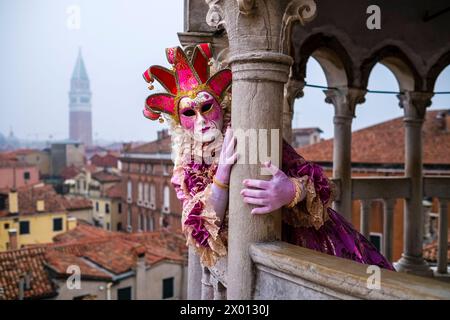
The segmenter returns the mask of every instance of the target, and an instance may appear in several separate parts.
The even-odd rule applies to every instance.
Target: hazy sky
[[[55,139],[68,138],[68,94],[71,75],[80,45],[91,84],[94,138],[121,141],[154,139],[161,124],[144,119],[141,114],[145,97],[149,94],[141,75],[146,68],[153,64],[167,65],[163,48],[179,45],[176,33],[183,30],[183,0],[153,1],[149,0],[0,0],[0,132],[6,135],[12,127],[16,136],[29,139],[48,139],[50,134]],[[325,138],[333,135],[333,106],[324,103],[324,95],[321,90],[306,88],[305,97],[296,102],[295,127],[317,126],[323,129]],[[396,96],[368,94],[364,105],[358,106],[354,130],[402,115]],[[369,89],[398,90],[398,86],[392,74],[383,66],[377,65],[372,73],[369,84]],[[309,83],[325,85],[325,76],[316,61],[309,59],[307,79]],[[80,29],[70,29],[67,25],[69,15],[66,11],[73,4],[80,8]],[[450,68],[446,68],[437,83],[436,91],[450,91]],[[450,108],[450,95],[434,97],[432,108]]]

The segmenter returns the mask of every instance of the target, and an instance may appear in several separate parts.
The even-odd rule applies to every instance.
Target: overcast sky
[[[78,47],[82,47],[84,60],[91,84],[94,139],[122,141],[154,139],[161,124],[144,119],[141,114],[145,97],[149,94],[141,75],[146,68],[153,64],[167,65],[163,48],[179,45],[176,33],[183,30],[183,0],[152,1],[147,0],[0,0],[0,133],[7,135],[11,127],[18,138],[47,140],[51,134],[54,139],[68,138],[68,95],[71,74],[76,60]],[[333,130],[333,106],[324,103],[324,95],[321,90],[307,88],[303,99],[296,101],[295,127],[317,126],[324,130],[324,137],[331,137]],[[402,115],[396,96],[367,94],[366,103],[357,109],[357,117],[354,121],[354,130]],[[383,66],[377,64],[370,78],[369,89],[398,90],[398,86],[392,74]],[[307,79],[309,83],[325,85],[325,77],[317,63],[310,58]],[[71,16],[66,12],[73,4],[80,8],[80,28],[67,27]],[[446,68],[437,83],[436,91],[450,91],[450,68]],[[450,95],[434,97],[432,108],[450,108]]]

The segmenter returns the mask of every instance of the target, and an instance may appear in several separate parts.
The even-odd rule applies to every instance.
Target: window
[[[151,164],[147,164],[146,167],[146,171],[149,175],[150,174],[153,172],[153,168]]]
[[[106,229],[109,230],[110,230],[110,225],[109,221],[106,225]]]
[[[99,204],[97,201],[95,204],[96,212],[100,211],[99,210]]]
[[[138,225],[138,231],[142,231],[143,227],[143,214],[139,214]]]
[[[382,234],[380,233],[372,233],[371,231],[370,236],[370,242],[376,247],[378,251],[381,251],[382,243]]]
[[[132,198],[132,183],[130,179],[127,183],[127,198],[130,199]]]
[[[147,222],[148,223],[147,228],[148,231],[154,231],[154,226],[153,217],[149,216],[151,217],[148,217]]]
[[[110,213],[110,207],[108,203],[106,203],[105,206],[105,213],[108,213],[106,214]]]
[[[133,226],[131,225],[132,223],[131,209],[128,205],[127,216],[127,231]]]
[[[87,190],[87,183],[84,179],[83,184],[83,188],[86,192]]]
[[[24,180],[30,180],[30,172],[26,171],[23,173]]]
[[[138,185],[138,201],[142,201],[143,197],[143,186],[142,182],[139,182]]]
[[[168,186],[166,185],[163,190],[163,208],[164,212],[169,212],[170,210],[170,190]]]
[[[163,279],[163,286],[162,299],[172,298],[174,295],[174,278],[172,277],[170,278]]]
[[[156,189],[154,184],[151,184],[150,187],[150,203],[154,205],[156,204],[156,198],[155,200],[156,193]]]
[[[10,228],[10,224],[9,223],[5,223],[4,225],[4,229],[6,230]]]
[[[163,175],[165,175],[165,176],[169,174],[168,166],[169,165],[165,164],[163,166]]]
[[[144,185],[144,202],[148,202],[149,200],[149,185],[150,184],[146,183]]]
[[[53,221],[53,231],[59,231],[63,230],[63,219],[61,218],[54,218]]]
[[[122,224],[123,223],[119,222],[117,224],[117,231],[122,231]]]
[[[30,232],[30,225],[29,221],[20,221],[19,224],[19,233],[22,234],[29,234]]]
[[[130,287],[124,287],[126,288],[121,288],[117,290],[117,300],[131,300],[132,298],[132,288]]]
[[[119,214],[122,213],[122,205],[119,201],[118,206],[118,212]]]

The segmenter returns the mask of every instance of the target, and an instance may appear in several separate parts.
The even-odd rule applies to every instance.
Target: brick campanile
[[[69,138],[72,140],[76,140],[82,142],[87,146],[92,145],[92,129],[91,106],[91,94],[89,80],[81,53],[81,49],[80,48],[75,67],[71,79],[71,85],[69,95]]]

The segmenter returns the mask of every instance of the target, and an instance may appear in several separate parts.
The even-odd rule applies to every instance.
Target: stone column
[[[368,239],[369,239],[370,233],[370,222],[371,206],[372,200],[362,200],[360,201],[361,207],[360,224],[360,228],[361,234],[362,234]]]
[[[443,274],[447,274],[448,262],[448,203],[449,199],[441,198],[439,199],[440,207],[439,218],[438,251],[438,273]]]
[[[281,165],[281,138],[283,95],[284,84],[288,79],[290,65],[292,64],[292,58],[283,54],[267,51],[255,51],[232,55],[230,60],[233,73],[232,98],[232,123],[235,131],[239,129],[243,130],[256,129],[257,133],[261,129],[267,129],[270,146],[270,135],[271,129],[279,130],[278,153],[275,160]],[[230,185],[229,223],[228,274],[227,296],[228,300],[241,299],[251,299],[252,295],[254,275],[253,266],[248,250],[250,243],[255,242],[280,239],[281,235],[281,214],[280,210],[267,215],[252,216],[250,212],[253,207],[243,202],[240,193],[243,187],[242,181],[246,178],[271,179],[271,175],[261,175],[261,165],[248,163],[234,165],[231,176]],[[248,161],[250,152],[246,147],[246,154],[242,154],[239,162]],[[258,144],[259,140],[251,143]],[[259,153],[259,144],[257,148]]]
[[[422,127],[426,109],[431,103],[432,93],[416,92],[407,91],[399,95],[400,105],[404,110],[405,142],[405,176],[410,179],[410,188],[411,192],[410,197],[406,199],[404,218],[404,244],[402,256],[395,266],[398,271],[413,273],[418,275],[431,276],[432,273],[428,265],[423,258],[423,227],[424,221],[422,208],[423,194],[423,183],[422,160],[423,156],[422,147]]]
[[[341,188],[340,193],[340,200],[334,202],[334,208],[349,221],[351,222],[352,199],[351,172],[351,130],[352,120],[355,116],[355,111],[356,105],[364,102],[366,91],[354,88],[343,87],[341,88],[324,90],[326,97],[325,102],[333,104],[335,110],[334,123],[333,165],[333,178],[339,179]]]
[[[193,248],[189,247],[188,264],[188,281],[187,300],[197,300],[201,299],[202,285],[202,267],[200,263],[199,257],[195,253]]]
[[[290,77],[284,88],[283,118],[282,133],[283,137],[288,143],[292,144],[292,134],[294,107],[295,101],[297,98],[301,98],[304,94],[303,89],[305,85],[305,81],[301,80],[296,80]]]
[[[202,269],[201,288],[201,300],[213,300],[214,296],[214,290],[213,285],[211,281],[211,275],[209,269],[205,267],[205,268]]]
[[[384,213],[383,222],[383,241],[382,252],[385,257],[390,261],[392,261],[393,255],[393,229],[394,213],[395,199],[384,199],[383,202],[384,210],[383,215]]]

